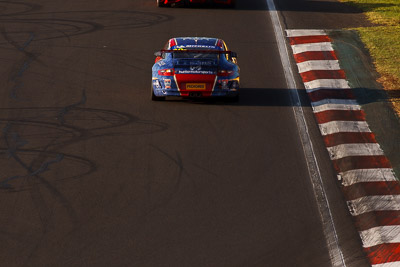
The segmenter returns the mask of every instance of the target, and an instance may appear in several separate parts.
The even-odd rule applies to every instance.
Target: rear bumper
[[[203,98],[224,97],[234,97],[239,95],[239,89],[219,90],[212,91],[211,95],[209,91],[186,91],[159,89],[153,89],[155,95],[159,97],[172,96],[188,98]]]
[[[184,0],[164,0],[161,2],[165,5],[168,5],[178,3],[184,3]]]
[[[155,96],[160,97],[170,96],[187,97],[197,97],[201,98],[218,97],[233,97],[238,96],[240,87],[240,76],[220,77],[214,74],[175,74],[174,76],[156,77],[152,77],[152,89]]]
[[[216,4],[223,4],[232,5],[234,1],[235,0],[214,0],[212,1]]]
[[[204,4],[208,3],[221,4],[232,5],[234,0],[190,0],[187,2],[195,4]],[[184,0],[164,0],[163,3],[164,5],[168,5],[178,3],[184,3]]]

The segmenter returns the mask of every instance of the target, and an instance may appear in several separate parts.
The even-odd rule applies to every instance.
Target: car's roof
[[[165,48],[168,49],[177,49],[181,48],[190,49],[203,49],[220,50],[224,50],[224,41],[218,38],[200,37],[177,37],[175,38],[171,38],[168,43],[168,47]]]

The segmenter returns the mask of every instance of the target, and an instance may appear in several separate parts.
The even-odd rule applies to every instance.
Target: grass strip
[[[372,27],[364,27],[356,28],[360,35],[361,39],[364,43],[369,51],[377,71],[380,75],[379,81],[387,91],[394,108],[400,118],[400,0],[340,0],[340,1],[357,7],[364,11],[368,19],[376,25]]]

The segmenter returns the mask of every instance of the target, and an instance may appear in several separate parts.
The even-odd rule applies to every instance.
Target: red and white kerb
[[[366,255],[373,267],[389,267],[400,266],[400,183],[396,178],[391,165],[370,129],[365,119],[365,114],[355,97],[346,79],[345,73],[340,67],[338,59],[332,46],[332,41],[327,33],[322,30],[287,30],[287,36],[290,42],[298,69],[311,102],[312,107],[331,160],[343,185],[343,191],[349,210],[355,221]]]

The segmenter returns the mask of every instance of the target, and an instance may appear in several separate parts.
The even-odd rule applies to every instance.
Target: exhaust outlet
[[[189,95],[189,97],[202,97],[202,93],[200,92],[190,92]]]

